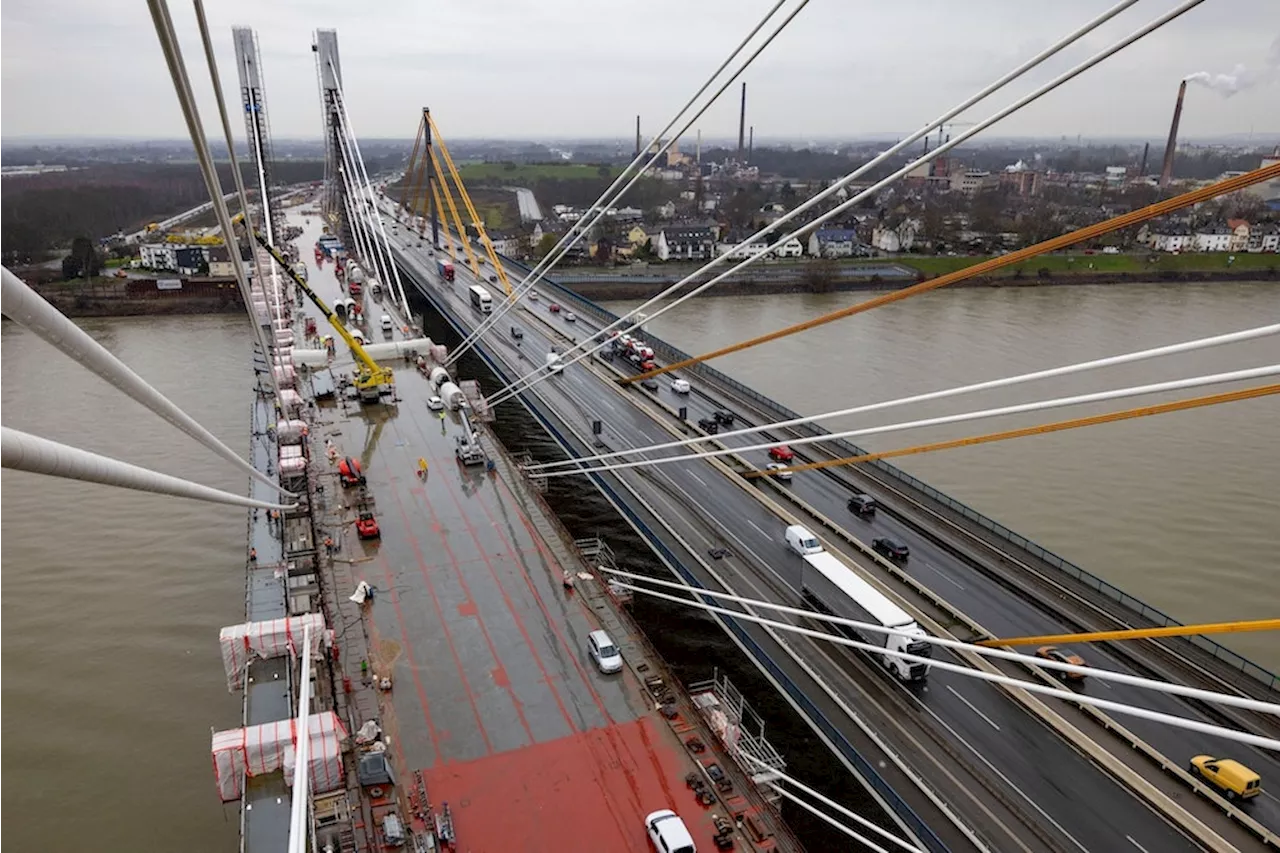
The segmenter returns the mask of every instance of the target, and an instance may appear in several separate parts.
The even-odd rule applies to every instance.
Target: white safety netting
[[[295,760],[296,719],[289,719],[238,729],[214,732],[211,747],[217,787],[223,802],[234,801],[242,795],[242,779],[283,770],[286,784],[292,785]],[[348,735],[335,713],[328,711],[312,715],[309,722],[311,788],[314,793],[323,793],[341,788],[345,783],[341,754],[342,746]]]
[[[309,613],[302,615],[264,621],[246,623],[222,628],[220,634],[220,644],[229,691],[233,691],[242,686],[246,667],[255,659],[264,659],[298,653],[307,627],[311,630],[311,654],[316,654],[321,645],[332,646],[333,632],[326,629],[323,614]]]

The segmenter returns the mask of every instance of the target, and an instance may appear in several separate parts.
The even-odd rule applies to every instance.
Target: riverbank
[[[1109,284],[1113,285],[1163,283],[1174,284],[1196,282],[1257,282],[1272,283],[1280,280],[1280,269],[1255,268],[1240,270],[1191,271],[1185,270],[1148,271],[1129,273],[1105,272],[1082,272],[1003,276],[977,277],[951,286],[956,287],[1034,287]],[[764,279],[743,278],[723,281],[699,296],[721,297],[730,296],[894,290],[940,276],[922,274],[913,280],[875,276],[850,277],[828,282],[816,283],[799,275],[793,278],[777,276]],[[676,282],[677,278],[618,279],[562,278],[562,285],[593,301],[645,299],[658,295]],[[695,284],[707,279],[695,279]]]
[[[238,288],[233,280],[221,278],[155,279],[131,279],[99,278],[87,281],[40,283],[31,284],[35,291],[69,317],[109,317],[243,313],[245,308]]]

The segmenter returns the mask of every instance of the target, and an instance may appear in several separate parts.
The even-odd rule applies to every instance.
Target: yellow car
[[[1235,760],[1227,758],[1217,758],[1207,755],[1196,755],[1190,761],[1190,771],[1192,775],[1202,778],[1221,790],[1228,800],[1253,798],[1262,792],[1260,776],[1256,773]]]

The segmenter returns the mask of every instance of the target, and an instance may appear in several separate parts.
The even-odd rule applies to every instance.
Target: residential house
[[[849,257],[854,254],[854,248],[857,243],[856,232],[852,229],[836,229],[820,228],[811,235],[809,239],[808,254],[813,257],[824,257],[828,258]]]
[[[1194,250],[1202,252],[1225,252],[1230,250],[1232,244],[1233,232],[1225,226],[1210,226],[1197,230],[1194,236]]]
[[[176,271],[177,265],[175,253],[179,245],[164,241],[155,243],[141,243],[139,247],[141,266],[149,269],[161,271]]]
[[[1195,243],[1195,239],[1191,233],[1181,230],[1175,231],[1154,231],[1150,237],[1150,245],[1153,250],[1174,253],[1193,250]]]
[[[674,218],[676,211],[676,207],[674,202],[669,201],[654,209],[658,217],[664,219],[670,219]]]
[[[637,224],[632,226],[624,235],[626,242],[635,247],[642,245],[653,237],[642,225]]]
[[[727,256],[732,260],[742,260],[767,254],[771,240],[764,238],[756,238],[745,245],[739,246],[749,235],[743,234],[731,233],[725,236],[724,240],[716,245],[716,252],[718,256]]]
[[[1280,252],[1280,225],[1270,224],[1251,227],[1249,239],[1245,251],[1252,253],[1273,252]]]
[[[797,237],[792,237],[791,239],[779,246],[774,251],[774,255],[779,258],[800,258],[804,251],[802,242]]]
[[[896,227],[876,227],[872,233],[872,243],[877,249],[887,252],[911,251],[922,228],[922,224],[917,220],[908,218],[899,223]]]
[[[632,222],[641,220],[643,217],[643,211],[638,208],[628,206],[611,210],[609,215],[619,222]]]
[[[1232,231],[1232,238],[1229,251],[1234,252],[1241,252],[1245,251],[1249,242],[1250,230],[1250,225],[1246,220],[1240,219],[1229,219],[1226,226]]]
[[[210,247],[208,261],[209,275],[213,277],[224,277],[229,278],[234,276],[234,267],[229,249],[225,245]]]
[[[208,263],[204,247],[196,246],[181,246],[175,250],[175,269],[180,275],[190,276],[208,274]]]
[[[662,260],[706,260],[712,258],[715,250],[715,230],[706,226],[673,226],[662,230],[659,235],[656,247],[657,256]]]

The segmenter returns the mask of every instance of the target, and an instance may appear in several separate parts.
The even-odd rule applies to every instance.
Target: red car
[[[560,313],[562,307],[557,304],[551,304],[549,307],[549,311],[552,313]]]
[[[785,445],[779,445],[769,449],[768,454],[770,458],[778,462],[789,463],[793,461],[794,457],[793,451]]]
[[[375,517],[371,512],[362,512],[356,522],[356,526],[359,538],[363,540],[374,539],[380,538],[380,529]]]

